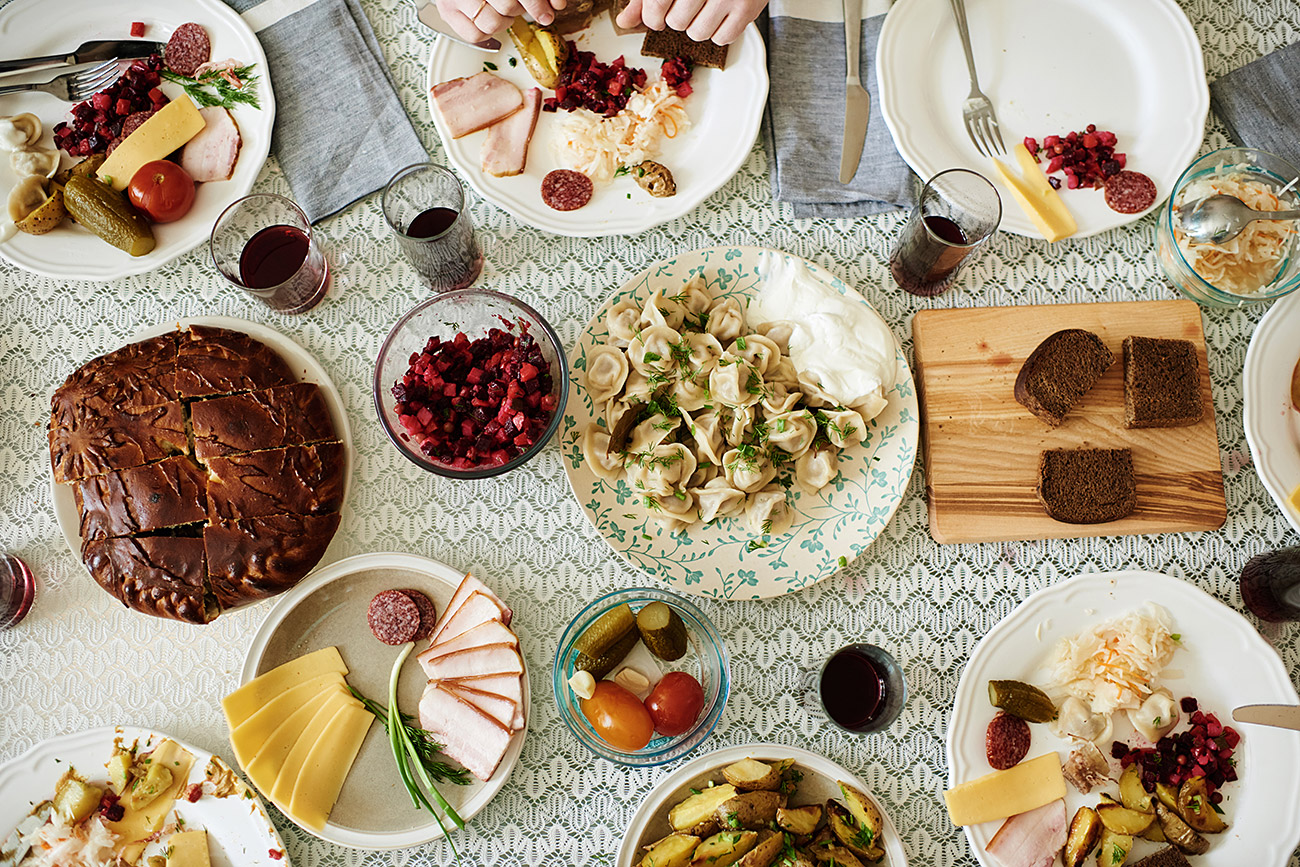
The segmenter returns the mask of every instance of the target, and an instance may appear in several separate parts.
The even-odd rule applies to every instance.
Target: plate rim
[[[205,15],[222,19],[223,23],[247,41],[254,63],[260,67],[259,76],[263,86],[258,89],[257,95],[266,119],[266,135],[248,151],[255,156],[256,169],[250,173],[246,184],[232,190],[232,194],[224,201],[227,205],[249,194],[259,178],[269,157],[276,112],[276,102],[269,64],[257,35],[240,14],[220,0],[186,0],[202,8]],[[40,276],[53,279],[104,282],[152,272],[200,247],[210,234],[211,228],[207,226],[202,233],[195,231],[193,242],[183,240],[172,250],[155,258],[153,252],[140,257],[125,256],[116,268],[111,262],[104,268],[92,271],[80,270],[76,260],[67,260],[67,270],[49,269],[38,263],[21,261],[12,254],[13,248],[6,242],[0,242],[0,258],[18,268]],[[138,16],[146,12],[165,18],[174,14],[162,0],[145,0],[152,8],[143,10],[130,3],[131,14]],[[248,141],[243,135],[240,157],[244,156]],[[39,3],[43,0],[13,0],[17,2]]]
[[[1270,398],[1266,391],[1269,384],[1267,360],[1270,354],[1278,351],[1288,344],[1271,338],[1287,324],[1289,319],[1300,319],[1300,295],[1294,293],[1280,299],[1264,314],[1251,336],[1242,370],[1243,411],[1242,416],[1244,431],[1256,474],[1290,526],[1300,533],[1300,514],[1290,502],[1290,492],[1286,488],[1276,465],[1275,452],[1266,445],[1265,438],[1271,427],[1265,405]],[[1300,486],[1300,478],[1296,478],[1293,486]],[[1300,362],[1300,356],[1292,367]]]
[[[361,571],[383,568],[394,568],[420,572],[454,590],[466,573],[436,559],[406,552],[387,551],[357,554],[316,569],[297,585],[274,600],[275,604],[250,638],[238,677],[241,685],[251,680],[271,638],[281,624],[304,599],[323,587]],[[428,825],[406,831],[390,832],[363,832],[339,827],[328,821],[320,832],[306,827],[287,813],[282,814],[306,833],[336,845],[359,850],[384,851],[426,844],[444,837],[444,833],[431,815]],[[467,824],[497,796],[511,776],[521,754],[531,720],[531,687],[528,666],[524,665],[522,680],[524,727],[513,736],[501,763],[492,777],[475,793],[476,806],[457,810]]]
[[[894,31],[901,27],[908,14],[928,0],[896,0],[886,15],[876,45],[875,72],[879,90],[881,113],[898,153],[922,181],[951,166],[931,163],[909,138],[905,111],[906,99],[896,91],[897,81],[906,78],[904,74],[893,75],[886,63],[895,59],[900,42]],[[1204,139],[1210,104],[1209,86],[1205,70],[1204,51],[1189,18],[1174,0],[1143,0],[1153,7],[1157,7],[1170,19],[1179,38],[1178,47],[1192,63],[1194,75],[1185,83],[1193,86],[1190,118],[1199,117],[1199,123],[1194,125],[1180,151],[1170,164],[1185,167],[1194,159]],[[1131,224],[1154,212],[1168,197],[1173,187],[1172,180],[1163,194],[1148,208],[1132,215],[1116,213],[1110,223],[1076,231],[1070,238],[1085,238]],[[1004,208],[999,230],[1024,237],[1045,240],[1043,235],[1018,208]],[[980,174],[987,174],[988,166],[979,166]]]

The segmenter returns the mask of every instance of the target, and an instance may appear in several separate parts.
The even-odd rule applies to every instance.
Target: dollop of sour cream
[[[794,327],[789,343],[789,355],[801,379],[811,379],[843,406],[875,405],[876,411],[883,407],[885,394],[893,385],[897,374],[896,341],[887,323],[866,303],[852,292],[844,295],[812,273],[803,261],[780,254],[765,252],[758,268],[766,277],[750,302],[746,318],[755,325],[784,319]]]

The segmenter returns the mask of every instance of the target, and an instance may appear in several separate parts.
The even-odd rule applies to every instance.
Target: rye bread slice
[[[1052,427],[1060,426],[1075,403],[1092,388],[1114,361],[1114,356],[1097,334],[1081,329],[1066,329],[1052,334],[1040,343],[1024,362],[1015,382],[1014,392],[1015,400]]]
[[[1043,451],[1040,456],[1037,495],[1050,517],[1060,522],[1074,524],[1095,524],[1118,520],[1132,514],[1136,505],[1136,489],[1130,449],[1055,449]]]
[[[1194,344],[1186,340],[1129,336],[1122,342],[1125,377],[1125,428],[1172,427],[1193,425],[1201,420],[1203,412],[1198,359]]]
[[[1132,864],[1131,867],[1190,867],[1190,863],[1183,853],[1172,845],[1159,850]]]
[[[702,41],[693,40],[683,32],[666,28],[660,31],[650,30],[646,32],[641,51],[643,56],[665,59],[680,56],[692,61],[695,65],[719,69],[724,69],[728,53],[728,46],[716,44],[710,40]]]

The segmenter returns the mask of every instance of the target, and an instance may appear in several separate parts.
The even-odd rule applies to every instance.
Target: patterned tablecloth
[[[301,318],[282,317],[228,289],[197,250],[154,273],[104,284],[62,283],[0,265],[0,547],[22,555],[40,577],[38,601],[24,624],[0,635],[0,761],[12,758],[46,737],[103,724],[136,723],[168,731],[231,759],[217,700],[233,688],[249,638],[269,608],[266,604],[225,616],[202,630],[126,612],[93,584],[54,523],[44,434],[50,392],[77,363],[122,344],[141,327],[184,316],[223,314],[266,323],[293,337],[317,357],[337,383],[353,420],[356,455],[353,493],[327,560],[369,551],[408,551],[485,576],[512,604],[535,690],[527,742],[509,783],[457,841],[468,862],[517,865],[610,864],[625,825],[644,794],[671,769],[628,770],[591,759],[558,719],[548,684],[554,642],[568,620],[591,598],[645,580],[624,565],[595,533],[568,489],[557,442],[526,468],[500,479],[455,483],[424,474],[395,453],[375,420],[369,382],[378,346],[393,321],[425,295],[386,230],[375,195],[320,225],[338,279],[325,304]],[[764,740],[804,746],[843,764],[867,781],[894,819],[913,865],[974,863],[961,832],[950,825],[938,793],[945,787],[944,734],[960,670],[977,640],[1027,594],[1079,572],[1143,567],[1181,577],[1240,610],[1237,574],[1248,556],[1298,541],[1254,473],[1243,433],[1240,370],[1261,307],[1205,313],[1205,325],[1229,511],[1225,528],[1213,533],[940,547],[928,534],[920,466],[896,516],[873,546],[839,575],[800,593],[762,602],[700,602],[730,643],[734,685],[729,704],[706,749]],[[481,285],[518,295],[545,314],[569,346],[606,294],[653,259],[720,243],[767,245],[813,260],[860,288],[886,318],[910,354],[910,316],[928,305],[965,306],[1171,298],[1175,293],[1157,269],[1154,216],[1121,230],[1056,245],[1000,234],[950,294],[932,302],[913,298],[894,287],[884,261],[901,215],[842,221],[795,220],[769,197],[768,156],[757,145],[741,171],[692,214],[631,239],[574,240],[529,229],[487,203],[472,202],[488,261]],[[806,674],[828,651],[855,639],[884,645],[904,664],[911,695],[899,721],[885,734],[853,738],[809,718],[799,698]],[[1181,0],[1201,40],[1211,78],[1294,40],[1300,23],[1293,0]],[[364,0],[407,108],[434,159],[441,155],[422,86],[431,43],[407,0]],[[276,814],[294,864],[451,864],[446,844],[393,853],[352,852],[310,838]],[[1265,628],[1292,673],[1300,673],[1300,632],[1293,627]],[[273,159],[255,188],[289,193]],[[1204,149],[1226,143],[1212,119]]]

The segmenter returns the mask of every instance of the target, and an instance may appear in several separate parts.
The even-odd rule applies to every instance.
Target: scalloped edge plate
[[[1292,406],[1290,391],[1291,377],[1299,356],[1293,336],[1300,330],[1300,294],[1293,294],[1277,301],[1256,326],[1248,348],[1242,374],[1243,418],[1245,433],[1257,474],[1290,526],[1300,533],[1300,513],[1290,501],[1290,495],[1300,484],[1300,411]]]

